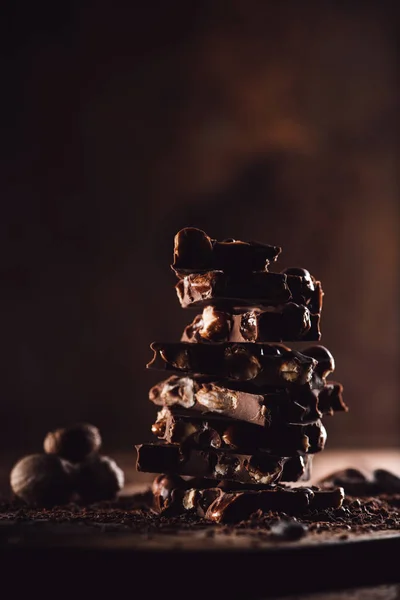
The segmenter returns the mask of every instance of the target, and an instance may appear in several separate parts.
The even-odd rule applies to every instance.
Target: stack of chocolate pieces
[[[176,290],[182,307],[202,310],[185,329],[179,343],[152,343],[154,357],[146,367],[173,373],[150,390],[150,400],[161,408],[152,429],[159,441],[138,446],[137,470],[162,474],[155,479],[153,486],[156,507],[163,513],[177,513],[190,509],[213,521],[232,522],[246,518],[256,511],[275,510],[290,513],[340,506],[344,497],[343,488],[321,489],[313,487],[289,486],[288,482],[306,481],[310,479],[313,454],[324,450],[327,434],[321,420],[323,416],[347,410],[342,397],[342,385],[325,379],[335,368],[333,356],[325,347],[310,343],[320,341],[320,322],[323,294],[321,284],[304,269],[292,268],[279,273],[269,272],[268,265],[276,260],[281,251],[279,247],[230,239],[218,242],[199,229],[185,228],[176,234],[172,267],[178,278]],[[301,352],[288,348],[286,342],[304,342],[305,346]]]

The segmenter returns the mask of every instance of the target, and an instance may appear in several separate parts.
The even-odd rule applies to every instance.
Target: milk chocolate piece
[[[321,336],[319,328],[320,315],[312,315],[307,307],[289,302],[289,303],[276,307],[268,307],[264,310],[258,309],[234,314],[217,309],[213,306],[209,306],[203,309],[203,313],[197,316],[190,325],[185,328],[181,341],[195,343],[240,342],[318,341]]]
[[[231,382],[209,382],[187,377],[181,377],[174,375],[154,386],[149,393],[150,401],[159,406],[178,406],[191,409],[204,415],[217,414],[264,427],[269,427],[279,423],[306,423],[315,421],[323,415],[317,408],[319,396],[325,389],[315,392],[308,386],[294,386],[289,389],[272,390],[264,394],[252,393],[234,389]],[[331,413],[333,402],[330,403],[330,394],[326,394],[324,400],[324,413]],[[331,388],[333,401],[338,404],[332,390],[341,388],[340,384],[326,384],[325,388]]]
[[[277,345],[244,343],[237,344],[229,343],[206,345],[181,342],[177,343],[161,343],[155,342],[150,345],[155,354],[146,368],[170,370],[190,374],[201,374],[221,379],[241,381],[251,381],[257,385],[276,386],[284,386],[290,383],[295,383],[301,385],[310,381],[317,361],[296,351],[278,349]]]
[[[164,408],[158,414],[157,420],[151,429],[158,437],[169,443],[177,443],[186,448],[197,448],[201,449],[216,448],[235,450],[249,455],[261,450],[280,456],[293,456],[297,454],[311,454],[319,452],[324,448],[327,435],[325,429],[320,420],[313,424],[303,425],[288,424],[267,428],[215,415],[209,415],[205,418],[194,411],[177,407]],[[159,433],[159,424],[163,422],[162,433]]]
[[[213,305],[223,309],[276,306],[289,302],[307,306],[312,314],[320,314],[322,307],[323,294],[320,282],[313,280],[311,288],[306,278],[300,276],[266,272],[260,272],[232,275],[219,271],[209,271],[205,273],[189,275],[180,280],[175,286],[178,298],[183,308],[195,308]]]
[[[227,272],[265,271],[270,262],[276,260],[281,251],[280,247],[263,244],[256,242],[247,242],[231,239],[227,239],[220,242],[211,238],[203,231],[196,228],[188,227],[179,231],[174,238],[174,254],[172,268],[179,277],[191,273],[200,273],[212,270],[221,270]]]
[[[279,480],[282,473],[284,463],[288,460],[287,457],[278,457],[259,452],[253,455],[245,454],[214,449],[203,450],[197,449],[188,449],[184,453],[178,444],[142,444],[137,446],[137,470],[146,472],[159,473],[163,472],[218,480],[225,479],[247,483],[259,483],[268,484]]]

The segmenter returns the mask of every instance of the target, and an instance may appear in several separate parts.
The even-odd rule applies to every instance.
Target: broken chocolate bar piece
[[[154,353],[153,359],[148,363],[147,368],[151,368],[176,371],[189,374],[201,374],[221,379],[241,381],[250,381],[254,384],[268,386],[284,386],[291,383],[302,385],[310,381],[317,361],[298,352],[280,348],[275,344],[229,343],[206,345],[181,342],[175,343],[164,343],[154,342],[150,345]]]
[[[287,482],[308,481],[311,479],[312,463],[313,457],[312,453],[307,455],[300,455],[293,457],[289,458],[288,462],[285,462],[280,480],[282,482]]]
[[[181,377],[174,375],[150,388],[149,399],[158,406],[178,406],[190,409],[205,415],[218,414],[264,427],[268,427],[280,423],[308,423],[318,420],[323,414],[317,408],[319,395],[325,388],[319,392],[311,389],[309,385],[305,386],[294,386],[289,389],[272,390],[264,394],[251,393],[234,389],[229,381],[231,387],[227,387],[227,382],[207,382],[188,377]],[[334,389],[341,390],[341,385],[328,383],[325,387],[332,388],[331,395],[327,393],[324,402],[324,414],[330,414],[335,404],[341,406],[334,393]]]
[[[225,480],[216,485],[212,480],[206,479],[198,480],[194,479],[188,480],[163,474],[154,479],[152,488],[154,499],[154,509],[165,514],[180,514],[193,510],[200,516],[216,522],[227,523],[234,523],[248,519],[253,514],[258,511],[265,512],[271,511],[289,514],[300,514],[311,510],[320,511],[328,509],[336,509],[341,507],[344,499],[344,489],[339,487],[322,489],[315,486],[307,487],[291,487],[279,484],[264,485],[260,484],[246,484]]]
[[[211,448],[207,450],[189,449],[184,453],[178,444],[142,444],[137,446],[137,470],[152,473],[172,473],[185,476],[190,476],[221,480],[225,479],[247,483],[259,483],[268,484],[279,480],[282,473],[283,467],[288,458],[273,456],[267,453],[258,452],[257,454],[251,455]]]
[[[247,242],[231,239],[227,239],[220,242],[211,238],[203,231],[196,228],[188,227],[179,231],[174,238],[174,252],[172,268],[179,277],[192,273],[200,273],[212,270],[221,270],[225,272],[262,271],[266,270],[269,263],[276,260],[281,251],[280,247],[253,242]]]
[[[190,325],[185,328],[181,341],[195,343],[238,342],[269,342],[292,341],[318,341],[321,336],[319,328],[320,315],[312,315],[307,307],[290,302],[277,307],[269,307],[264,310],[256,309],[235,314],[216,309],[214,306],[209,306],[204,309],[202,314],[197,316]]]
[[[289,302],[306,306],[312,314],[321,314],[323,294],[321,284],[313,279],[310,287],[307,277],[281,273],[257,272],[242,274],[233,276],[221,271],[209,271],[205,273],[189,275],[180,280],[175,286],[178,298],[183,308],[195,308],[213,305],[223,309],[276,306]]]
[[[248,454],[252,454],[262,450],[278,456],[293,456],[297,454],[311,454],[319,452],[324,448],[327,436],[325,428],[320,421],[306,425],[287,424],[268,428],[215,415],[201,416],[194,411],[177,407],[164,407],[158,414],[157,420],[152,428],[153,434],[167,442],[180,444],[184,448],[197,448],[201,449],[216,448],[235,450]]]

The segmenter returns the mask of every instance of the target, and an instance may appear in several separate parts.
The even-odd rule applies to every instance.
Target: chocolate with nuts
[[[274,386],[283,387],[291,383],[302,385],[311,381],[314,368],[318,363],[312,358],[273,344],[261,344],[243,343],[237,344],[227,343],[207,345],[184,343],[154,343],[150,345],[155,354],[146,367],[164,370],[171,370],[188,374],[201,374],[219,379],[225,379],[237,381],[250,381],[257,386]]]
[[[268,484],[279,480],[282,474],[283,468],[289,457],[278,457],[262,452],[252,455],[212,448],[205,450],[191,448],[184,451],[178,444],[163,444],[142,444],[137,446],[137,470],[152,473],[171,473],[185,476],[189,476],[220,480],[224,479],[246,483],[257,483]]]
[[[326,440],[326,430],[320,421],[306,425],[287,424],[268,428],[215,415],[201,416],[196,412],[175,407],[162,409],[158,414],[157,420],[152,429],[156,436],[169,443],[176,443],[185,448],[195,448],[206,449],[210,448],[235,449],[240,452],[255,453],[259,450],[264,450],[272,454],[283,456],[292,456],[298,454],[310,454],[320,452],[324,447]]]
[[[343,402],[340,384],[332,383],[326,383],[321,390],[313,390],[309,385],[278,389],[272,389],[268,392],[260,394],[255,388],[250,392],[235,389],[233,382],[208,382],[197,378],[187,377],[181,377],[174,375],[154,386],[150,389],[149,397],[152,402],[159,406],[177,406],[193,410],[206,416],[215,414],[265,427],[269,427],[281,423],[307,423],[316,421],[324,414],[331,414],[335,411],[342,411],[347,409]],[[323,400],[319,401],[323,394]]]
[[[281,251],[280,247],[263,244],[256,242],[247,242],[231,239],[219,241],[211,238],[203,231],[196,228],[188,227],[179,231],[174,238],[174,252],[172,268],[179,277],[192,273],[200,273],[212,270],[221,270],[225,272],[249,272],[266,270],[269,263],[276,260]]]
[[[269,307],[263,310],[257,308],[249,311],[244,311],[235,313],[219,310],[213,306],[204,307],[202,314],[197,316],[185,329],[180,341],[197,343],[234,342],[269,342],[292,341],[318,341],[320,337],[319,322],[320,318],[319,314],[311,314],[306,306],[290,302],[277,307]]]
[[[238,274],[233,276],[221,271],[211,271],[201,274],[197,273],[189,275],[178,281],[175,287],[182,308],[202,308],[208,305],[213,305],[222,310],[229,310],[241,308],[277,306],[290,302],[306,306],[312,314],[320,314],[322,307],[323,293],[320,282],[315,281],[311,276],[292,275],[283,273],[257,272]]]

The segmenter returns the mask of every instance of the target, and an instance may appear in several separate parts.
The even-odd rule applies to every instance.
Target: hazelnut
[[[16,495],[28,504],[40,506],[51,506],[65,504],[69,502],[72,496],[74,479],[73,480],[74,467],[69,463],[58,456],[46,454],[34,454],[22,458],[13,468],[10,475],[10,484],[13,491]]]
[[[84,423],[79,423],[70,427],[57,429],[48,433],[44,441],[44,449],[47,454],[56,454],[65,459],[74,463],[81,462],[99,450],[102,442],[99,430],[95,426]]]
[[[313,291],[315,288],[313,279],[309,271],[305,269],[296,267],[291,267],[282,271],[282,273],[287,275],[291,275],[303,278],[304,281],[309,289]]]
[[[315,345],[302,350],[302,354],[317,360],[318,364],[315,368],[315,372],[323,379],[335,370],[335,361],[333,356],[331,352],[325,347],[321,345]]]
[[[167,507],[171,499],[171,494],[174,489],[180,489],[184,487],[185,483],[183,479],[179,475],[165,474],[161,474],[155,478],[152,484],[152,490],[155,508],[160,511]]]
[[[115,498],[117,494],[124,486],[124,472],[118,466],[114,460],[106,456],[96,456],[89,459],[78,466],[75,481],[75,488],[81,500],[85,503],[97,502],[103,500],[111,500]]]

